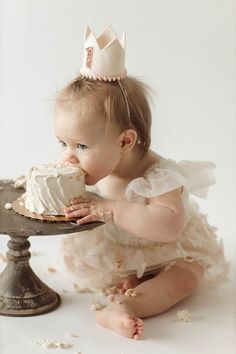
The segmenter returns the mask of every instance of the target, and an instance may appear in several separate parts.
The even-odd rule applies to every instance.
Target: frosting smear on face
[[[37,214],[52,215],[64,215],[64,208],[69,205],[72,198],[85,195],[85,181],[84,183],[85,174],[83,170],[78,166],[70,164],[46,164],[38,167],[32,167],[28,172],[27,176],[25,205],[28,210]]]

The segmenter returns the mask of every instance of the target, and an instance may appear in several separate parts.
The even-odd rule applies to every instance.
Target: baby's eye
[[[77,149],[84,150],[86,150],[88,147],[86,145],[78,143],[77,145]]]
[[[66,147],[66,143],[64,141],[60,140],[58,141],[61,146],[62,147]]]

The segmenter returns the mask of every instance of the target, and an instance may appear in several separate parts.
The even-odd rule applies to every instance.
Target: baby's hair
[[[151,98],[150,94],[151,90],[144,82],[136,78],[129,76],[120,81],[124,91],[123,93],[117,81],[109,82],[97,81],[78,76],[63,89],[58,93],[57,100],[57,105],[62,103],[65,108],[67,104],[76,103],[81,98],[85,98],[94,99],[99,112],[105,117],[108,129],[111,124],[115,124],[119,128],[121,132],[127,129],[134,129],[138,135],[137,142],[144,154],[148,151],[151,141],[151,117],[150,102]],[[124,92],[126,94],[129,110],[124,96]]]

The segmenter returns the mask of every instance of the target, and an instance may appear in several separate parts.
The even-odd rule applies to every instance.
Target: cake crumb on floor
[[[44,349],[68,349],[73,347],[73,344],[69,343],[66,343],[62,341],[57,341],[41,338],[37,341],[32,342],[32,344],[36,347],[40,347]]]
[[[31,256],[37,256],[35,257],[40,256],[42,255],[42,252],[35,251],[31,251]]]
[[[192,314],[186,309],[181,310],[177,311],[176,318],[173,322],[191,322],[192,320]]]
[[[72,338],[73,337],[78,337],[80,336],[70,331],[69,331],[65,333],[65,336]]]
[[[73,283],[73,288],[75,293],[91,293],[92,291],[88,288],[81,288],[77,283]]]
[[[48,272],[57,272],[57,270],[53,267],[48,267]]]
[[[103,304],[99,301],[94,301],[96,302],[92,302],[94,303],[92,304],[90,309],[92,310],[90,311],[98,311],[106,307],[107,306]]]

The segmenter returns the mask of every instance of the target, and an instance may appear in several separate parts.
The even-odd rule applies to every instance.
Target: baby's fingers
[[[98,221],[97,216],[93,214],[89,214],[91,215],[88,215],[78,220],[77,219],[77,224],[79,225],[86,224],[86,223]]]
[[[91,198],[81,197],[76,197],[78,198],[73,198],[70,202],[71,205],[83,203],[88,203],[92,202],[92,199]]]
[[[64,211],[67,214],[72,212],[78,210],[86,208],[90,208],[92,204],[93,203],[82,203],[78,204],[74,204],[70,206],[65,208]]]
[[[89,207],[85,208],[87,207],[83,208],[80,208],[76,210],[68,212],[65,212],[65,216],[68,218],[77,218],[86,216],[90,214],[90,209]]]

